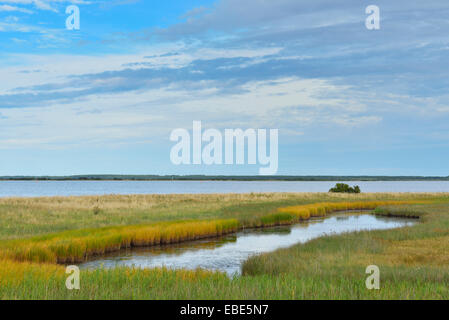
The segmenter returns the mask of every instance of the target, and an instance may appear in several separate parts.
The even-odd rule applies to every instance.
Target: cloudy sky
[[[204,128],[272,128],[279,129],[279,174],[316,175],[449,175],[449,2],[445,0],[420,1],[362,0],[112,0],[108,1],[66,0],[0,0],[0,175],[61,175],[101,173],[134,174],[257,174],[260,166],[175,166],[170,161],[170,132],[177,128],[191,129],[193,120],[201,120]],[[80,10],[80,30],[66,30],[66,6],[76,4]],[[374,4],[380,8],[380,30],[367,30],[365,7]]]

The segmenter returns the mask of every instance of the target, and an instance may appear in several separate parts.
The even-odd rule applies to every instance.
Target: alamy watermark
[[[367,289],[371,290],[376,289],[374,290],[379,290],[380,288],[380,270],[378,266],[374,265],[371,265],[366,268],[366,274],[370,274],[371,275],[367,277],[365,284]]]
[[[365,21],[365,25],[368,30],[380,30],[380,10],[379,6],[375,5],[370,5],[366,7],[365,12],[368,16]],[[66,18],[66,30],[80,30],[80,8],[76,5],[69,5],[66,9],[66,14],[70,15]]]
[[[170,159],[173,164],[178,165],[224,165],[245,165],[243,164],[253,165],[260,164],[259,175],[273,175],[277,173],[278,167],[278,129],[270,129],[268,134],[267,129],[247,129],[244,131],[241,129],[224,129],[224,139],[222,132],[216,129],[208,129],[203,132],[201,121],[193,121],[192,136],[188,130],[184,129],[176,129],[171,132],[170,141],[177,142],[172,148],[170,154]],[[269,139],[269,154],[267,151],[267,139]],[[203,142],[206,143],[203,148]]]
[[[366,7],[365,12],[368,16],[365,21],[365,25],[368,30],[379,30],[380,28],[380,9],[378,6],[374,5],[368,5],[370,6]]]
[[[67,278],[65,283],[68,290],[80,290],[80,270],[78,266],[77,266],[71,265],[73,266],[67,266],[66,269],[66,274],[70,274]]]
[[[366,7],[365,12],[368,16],[365,21],[365,25],[368,30],[380,30],[380,10],[379,6],[375,5],[370,5]],[[66,18],[66,30],[80,30],[80,8],[76,5],[69,5],[66,9],[66,14],[70,15]]]
[[[78,6],[74,5],[71,5],[66,8],[66,14],[70,15],[66,18],[66,29],[69,30],[80,30],[80,10]]]

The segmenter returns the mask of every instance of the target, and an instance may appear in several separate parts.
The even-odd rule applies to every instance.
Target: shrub
[[[361,193],[360,187],[358,186],[351,187],[347,184],[341,183],[337,183],[335,187],[330,189],[329,192],[336,193]]]

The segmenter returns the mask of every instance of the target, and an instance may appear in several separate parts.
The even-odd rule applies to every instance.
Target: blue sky
[[[0,175],[62,175],[100,173],[134,174],[257,174],[260,166],[175,166],[170,161],[170,132],[177,128],[191,128],[193,120],[201,120],[204,128],[279,128],[279,174],[308,175],[448,175],[449,138],[449,3],[445,0],[422,1],[352,0],[276,0],[187,0],[148,1],[130,0],[93,1],[83,0],[0,0]],[[66,30],[66,6],[76,4],[81,12],[81,30]],[[380,7],[381,30],[367,30],[365,8],[373,4]]]

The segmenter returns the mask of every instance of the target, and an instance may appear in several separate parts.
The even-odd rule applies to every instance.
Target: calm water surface
[[[235,193],[266,192],[327,192],[337,182],[296,182],[274,181],[0,181],[0,197],[27,197],[50,196],[93,195],[116,194],[162,194]],[[375,182],[349,182],[350,185],[359,185],[363,192],[449,192],[449,181],[377,181]]]
[[[174,245],[156,246],[143,249],[137,249],[125,250],[84,263],[80,267],[85,269],[106,268],[111,268],[119,266],[133,266],[142,268],[165,267],[176,269],[194,269],[199,268],[223,271],[231,275],[239,274],[241,270],[241,264],[251,256],[266,252],[270,252],[280,248],[289,247],[298,243],[303,243],[321,236],[355,231],[389,229],[414,225],[414,221],[409,219],[387,218],[368,215],[359,215],[337,214],[323,219],[319,219],[291,226],[243,231],[235,234],[219,238],[188,242]]]

